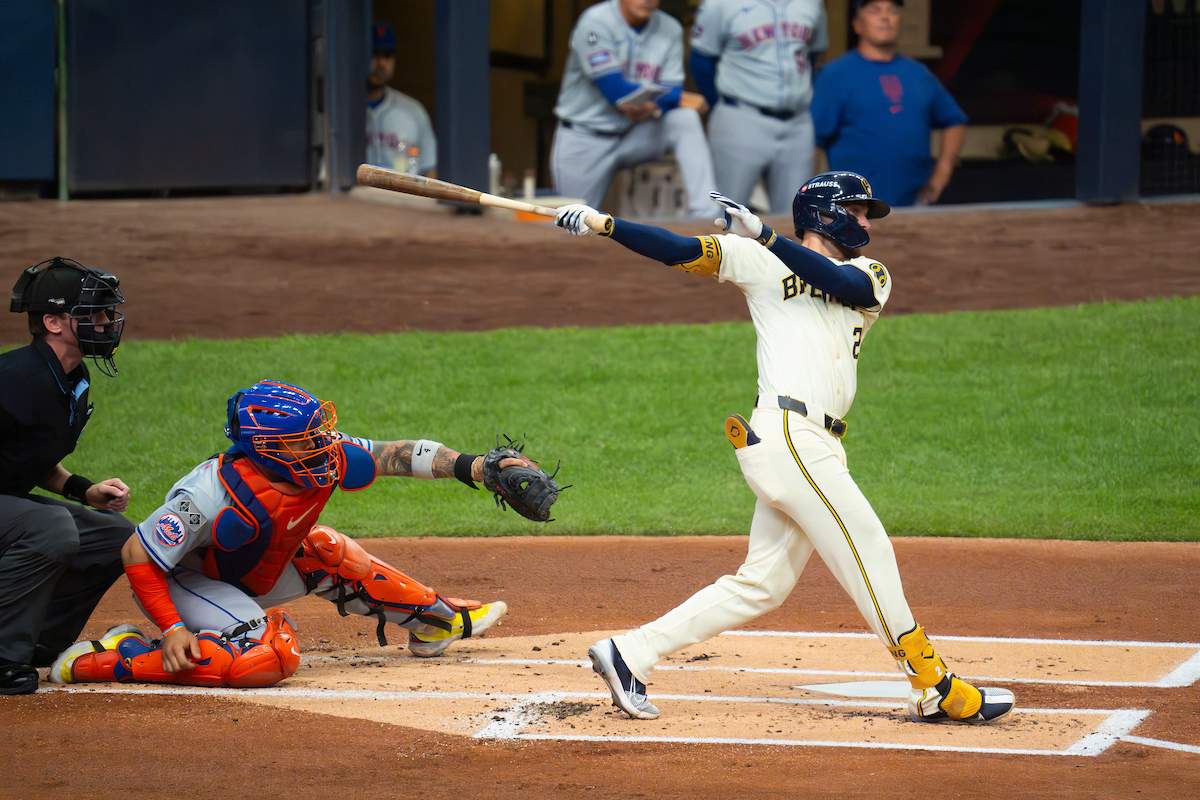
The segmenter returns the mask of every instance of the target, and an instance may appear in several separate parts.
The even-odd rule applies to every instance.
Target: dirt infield
[[[814,558],[792,598],[739,635],[723,636],[677,655],[656,672],[650,692],[665,715],[653,723],[631,721],[611,708],[607,693],[583,663],[588,642],[654,618],[742,561],[746,538],[540,538],[367,540],[367,549],[445,592],[509,602],[511,617],[481,641],[462,642],[436,663],[408,658],[398,629],[389,648],[376,647],[372,621],[339,617],[328,603],[310,597],[294,605],[305,664],[277,690],[212,693],[122,685],[0,699],[0,798],[224,795],[299,798],[351,795],[440,798],[909,796],[998,797],[1019,794],[1075,797],[1200,795],[1200,621],[1196,597],[1200,545],[904,538],[894,541],[912,610],[962,673],[1014,688],[1019,712],[983,730],[911,724],[890,694],[899,676],[827,569]],[[0,255],[13,281],[22,267],[59,253],[119,274],[128,296],[129,338],[240,337],[299,332],[490,329],[515,325],[610,325],[747,319],[740,292],[639,260],[610,241],[572,239],[545,225],[451,216],[315,195],[277,198],[0,204]],[[897,284],[887,313],[1008,308],[1200,293],[1200,268],[1177,254],[1192,252],[1200,203],[1083,208],[898,213],[879,224],[872,254],[889,265]],[[84,634],[140,618],[124,578],[108,593]],[[26,340],[22,318],[3,314],[0,343]],[[828,684],[879,683],[874,695],[857,699]]]
[[[645,622],[741,562],[745,537],[601,538],[366,540],[368,549],[440,588],[509,601],[511,616],[480,642],[463,642],[435,661],[412,660],[397,644],[379,650],[370,620],[338,617],[330,603],[310,597],[294,605],[305,664],[273,697],[257,689],[212,696],[190,689],[167,695],[136,694],[148,687],[118,686],[112,692],[73,694],[47,688],[28,698],[0,698],[0,797],[122,797],[246,793],[261,797],[318,797],[358,790],[385,797],[774,797],[803,795],[992,797],[1054,793],[1062,797],[1194,796],[1200,788],[1200,623],[1194,596],[1200,546],[1187,544],[1116,544],[903,538],[894,542],[914,612],[964,674],[995,677],[1016,691],[1019,712],[983,729],[906,722],[898,701],[858,701],[796,689],[798,685],[897,678],[882,647],[862,634],[866,627],[825,566],[815,558],[789,601],[747,628],[752,631],[810,632],[807,637],[723,637],[682,652],[656,673],[651,691],[665,715],[655,722],[631,721],[611,708],[607,693],[583,663],[587,644],[606,632]],[[107,596],[85,633],[138,617],[124,579]],[[1101,658],[1063,640],[1113,641]],[[1191,746],[1193,753],[1167,749],[1161,742]]]
[[[21,268],[59,254],[117,274],[126,293],[127,335],[131,338],[244,337],[303,332],[411,330],[484,330],[523,324],[538,327],[670,323],[749,319],[738,290],[665,269],[599,237],[574,238],[546,223],[517,223],[497,217],[467,218],[321,195],[283,197],[129,201],[0,203],[0,260],[13,282]],[[1200,203],[1012,210],[900,211],[872,226],[877,238],[868,251],[889,266],[896,284],[886,313],[1011,308],[1200,293],[1200,269],[1179,254],[1191,252],[1200,219]],[[0,314],[0,342],[23,342],[27,337],[22,317]],[[713,226],[698,224],[674,228],[686,234],[713,232]],[[788,219],[771,219],[779,231],[791,230]]]

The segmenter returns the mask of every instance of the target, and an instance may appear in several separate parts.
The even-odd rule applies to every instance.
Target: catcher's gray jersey
[[[167,572],[184,562],[185,557],[199,549],[214,546],[213,523],[222,510],[233,502],[219,476],[219,462],[216,456],[201,463],[175,483],[167,493],[162,504],[135,529],[139,539],[156,564]],[[369,452],[373,444],[371,440],[339,433],[340,439],[359,445]],[[200,569],[200,560],[197,556],[184,565],[195,570]]]
[[[617,109],[596,86],[595,79],[619,72],[629,82],[646,85],[652,84],[667,88],[681,87],[684,81],[682,27],[678,21],[662,11],[655,10],[641,32],[632,29],[621,15],[617,0],[609,0],[586,9],[580,17],[571,35],[569,53],[555,114],[559,119],[598,133],[613,134],[626,132],[634,123]]]
[[[144,547],[158,565],[168,573],[181,562],[185,556],[199,548],[208,547],[214,544],[212,532],[213,521],[222,508],[230,504],[231,500],[218,476],[218,459],[214,457],[203,462],[174,484],[167,494],[163,504],[137,526],[137,534]]]
[[[822,0],[704,0],[696,15],[691,46],[698,52],[717,58],[716,85],[719,93],[764,108],[776,111],[798,111],[808,108],[812,95],[812,74],[810,54],[828,49],[827,18]]]

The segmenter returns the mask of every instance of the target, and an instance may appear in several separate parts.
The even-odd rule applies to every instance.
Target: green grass
[[[455,481],[380,480],[365,493],[336,494],[322,520],[353,535],[641,534],[744,533],[755,503],[721,430],[727,413],[748,413],[755,391],[754,332],[747,323],[709,325],[547,330],[515,329],[489,333],[304,336],[234,341],[129,342],[119,350],[120,378],[94,380],[95,415],[68,467],[98,480],[117,474],[135,489],[130,515],[137,520],[152,512],[170,485],[204,457],[227,447],[222,432],[227,395],[265,376],[289,380],[337,403],[342,431],[375,438],[435,438],[456,449],[480,453],[492,444],[496,431],[529,436],[528,454],[551,467],[561,457],[560,482],[573,484],[556,505],[557,522],[536,527]],[[891,533],[1133,540],[1200,540],[1200,402],[1200,297],[1024,311],[883,317],[863,344],[859,390],[846,443],[851,471]]]

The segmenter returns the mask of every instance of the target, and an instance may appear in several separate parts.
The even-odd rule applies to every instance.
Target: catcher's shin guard
[[[293,562],[303,575],[308,589],[335,603],[343,617],[351,613],[378,618],[377,633],[381,647],[387,644],[384,630],[385,622],[391,622],[429,639],[450,637],[458,629],[456,638],[463,638],[462,629],[466,626],[470,636],[470,619],[464,627],[463,613],[483,607],[480,602],[441,597],[435,591],[366,552],[354,541],[327,526],[317,525],[308,535]]]
[[[911,686],[908,703],[910,718],[924,722],[954,721],[967,722],[984,722],[999,718],[1011,711],[1014,705],[1014,697],[1009,690],[989,688],[977,688],[948,672],[943,661],[927,638],[920,625],[901,636],[896,647],[890,649],[901,668],[909,678]]]
[[[130,677],[122,656],[126,658],[149,651],[151,647],[141,630],[132,625],[124,624],[109,629],[97,640],[87,640],[76,643],[59,655],[50,668],[48,678],[52,683],[65,684],[87,682],[118,681]]]
[[[201,652],[194,668],[172,673],[166,672],[162,666],[161,649],[157,648],[128,660],[127,668],[130,674],[126,680],[218,687],[264,687],[271,686],[290,676],[298,669],[300,658],[295,638],[295,626],[285,609],[277,608],[267,612],[265,629],[257,640],[249,638],[232,641],[213,633],[203,633],[197,636]]]

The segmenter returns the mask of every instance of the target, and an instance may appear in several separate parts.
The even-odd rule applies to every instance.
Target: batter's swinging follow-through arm
[[[590,207],[576,204],[560,208],[555,223],[575,235],[588,235],[595,231],[615,240],[637,253],[683,271],[718,278],[722,255],[719,239],[712,236],[685,237],[657,227],[635,223],[600,214]],[[747,208],[718,193],[712,193],[713,200],[727,207],[725,218],[714,222],[740,237],[755,239],[777,257],[801,280],[828,294],[865,308],[877,305],[871,277],[854,266],[836,263],[828,258],[778,235]]]

